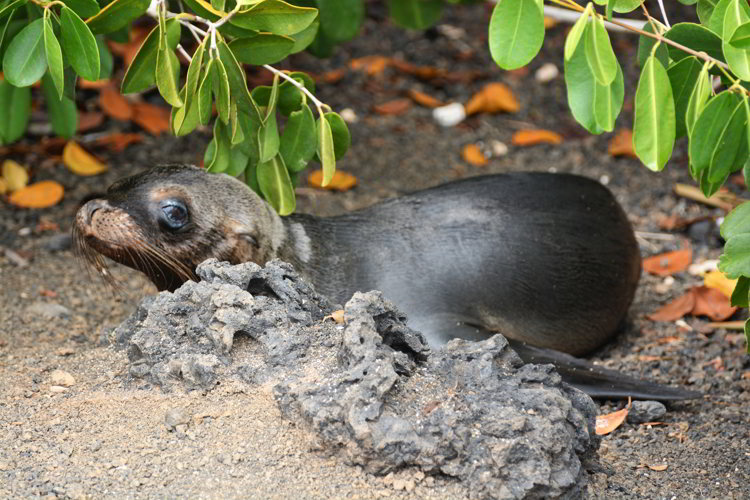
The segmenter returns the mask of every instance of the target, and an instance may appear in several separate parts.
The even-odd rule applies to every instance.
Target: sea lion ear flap
[[[227,225],[236,238],[245,242],[253,247],[258,248],[259,244],[256,237],[256,233],[253,227],[236,220],[231,220]]]

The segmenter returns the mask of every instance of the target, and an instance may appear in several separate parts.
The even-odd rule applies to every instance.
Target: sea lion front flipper
[[[603,368],[586,361],[558,351],[533,346],[508,338],[510,344],[523,360],[528,363],[548,363],[553,364],[565,382],[583,391],[591,397],[605,399],[624,399],[628,397],[644,400],[672,401],[699,398],[703,396],[700,392],[671,387],[656,383],[631,377],[616,371]]]

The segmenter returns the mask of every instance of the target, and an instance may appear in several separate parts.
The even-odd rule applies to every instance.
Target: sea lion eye
[[[161,205],[161,213],[160,222],[167,228],[173,230],[178,230],[182,228],[187,224],[189,219],[187,207],[180,200],[165,200]]]

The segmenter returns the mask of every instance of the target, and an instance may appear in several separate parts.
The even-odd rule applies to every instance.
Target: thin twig
[[[319,110],[324,107],[329,107],[316,98],[307,88],[285,73],[267,64],[262,66],[271,72],[276,75],[288,81],[306,95],[316,106]]]

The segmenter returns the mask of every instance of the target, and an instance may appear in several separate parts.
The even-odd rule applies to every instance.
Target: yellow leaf
[[[2,177],[5,181],[6,189],[11,192],[15,191],[22,188],[28,184],[29,180],[29,176],[27,171],[23,166],[12,160],[5,160],[2,165]]]
[[[323,174],[323,170],[319,169],[310,173],[308,177],[308,184],[312,187],[340,191],[346,191],[357,185],[357,178],[351,174],[337,169],[334,174],[330,182],[326,186],[322,186]]]
[[[520,105],[509,87],[501,83],[495,82],[487,84],[480,92],[473,95],[465,107],[467,115],[471,115],[480,112],[496,113],[504,111],[514,113],[520,110]]]
[[[108,167],[86,151],[73,141],[69,141],[65,146],[63,152],[63,163],[74,173],[80,176],[87,176],[96,175],[106,171]]]
[[[63,186],[54,181],[49,180],[47,181],[41,181],[22,188],[12,194],[9,198],[10,203],[23,208],[46,208],[57,204],[62,199],[64,192]]]
[[[704,286],[718,290],[720,292],[730,299],[738,280],[736,279],[729,279],[720,271],[715,270],[709,272],[704,275]]]
[[[4,194],[7,192],[8,188],[7,189],[7,184],[4,178],[0,177],[0,195]]]

